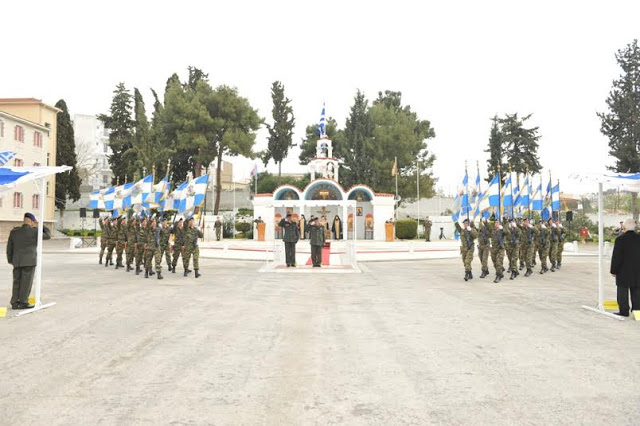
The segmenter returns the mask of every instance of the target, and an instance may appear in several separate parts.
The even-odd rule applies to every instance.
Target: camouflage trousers
[[[557,262],[559,265],[562,261],[562,256],[564,248],[564,242],[559,242],[558,245],[557,255],[556,260],[557,258]]]
[[[142,266],[144,255],[144,248],[143,250],[141,243],[136,250],[135,252],[135,256],[136,268],[140,268],[141,264]]]
[[[524,263],[527,269],[531,269],[532,267],[532,263],[534,259],[535,255],[535,248],[533,244],[522,245],[524,259],[521,258],[521,262],[519,263],[523,264]]]
[[[491,255],[492,261],[497,275],[502,275],[504,272],[504,262],[505,248],[492,248]]]
[[[177,266],[178,260],[182,253],[183,246],[174,245],[173,257],[172,266],[175,268]],[[182,255],[183,259],[184,262],[184,255]]]
[[[133,243],[127,243],[126,252],[126,263],[129,267],[132,264],[135,258],[135,244]]]
[[[195,270],[199,269],[199,247],[197,246],[194,248],[185,248],[185,251],[183,255],[183,263],[184,269],[188,269],[189,263],[191,256],[193,256],[193,265]]]
[[[541,268],[546,270],[547,266],[547,259],[549,255],[549,245],[544,245],[546,246],[540,246],[539,250],[538,252],[541,263]]]
[[[474,250],[473,248],[465,250],[461,249],[461,253],[463,264],[464,264],[465,272],[471,272],[472,270],[472,265]]]
[[[102,260],[105,250],[107,247],[107,242],[105,238],[103,237],[101,237],[101,247],[99,256],[100,260]]]
[[[154,249],[145,249],[144,258],[144,262],[145,270],[150,271],[152,268],[152,263],[155,257],[155,264],[156,272],[161,272],[161,260],[160,251],[159,247]]]
[[[113,253],[115,246],[115,242],[108,242],[107,245],[107,254],[106,259],[112,261]]]
[[[509,270],[512,271],[517,271],[518,267],[519,249],[519,245],[518,247],[512,248],[507,249],[507,254],[509,266]]]
[[[549,253],[549,259],[552,266],[553,267],[557,266],[556,265],[557,259],[558,243],[556,242],[552,242],[550,246]]]
[[[116,260],[116,264],[118,265],[122,265],[123,255],[125,244],[124,242],[118,242],[116,248],[116,253],[117,255]]]
[[[168,268],[172,265],[171,256],[170,246],[169,245],[163,246],[165,245],[161,245],[160,248],[160,261],[164,255],[166,262]]]
[[[489,246],[481,247],[479,245],[478,250],[478,255],[482,265],[482,271],[487,271],[488,273],[488,260],[491,249]]]

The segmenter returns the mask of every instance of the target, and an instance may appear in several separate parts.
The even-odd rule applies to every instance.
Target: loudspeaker
[[[96,219],[100,218],[100,211],[97,209],[93,209],[93,218]]]
[[[82,218],[86,218],[86,208],[80,208],[80,217]]]
[[[567,211],[566,214],[566,221],[571,222],[573,219],[573,212],[571,211]]]

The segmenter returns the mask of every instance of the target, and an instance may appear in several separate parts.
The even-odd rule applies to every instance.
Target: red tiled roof
[[[34,98],[0,98],[0,103],[42,103],[42,100]]]
[[[394,194],[384,193],[375,193],[376,196],[383,197],[392,197],[396,196]]]

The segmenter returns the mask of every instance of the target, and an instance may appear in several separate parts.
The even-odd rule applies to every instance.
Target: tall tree
[[[598,113],[601,123],[601,132],[609,138],[609,154],[615,158],[615,165],[608,167],[616,172],[629,173],[636,173],[640,171],[640,50],[635,39],[623,49],[618,50],[615,57],[623,72],[618,79],[613,81],[612,88],[606,101],[608,112]],[[631,193],[634,220],[638,221],[637,193]]]
[[[308,164],[312,159],[316,157],[316,148],[319,137],[318,128],[318,123],[307,125],[305,132],[305,136],[302,140],[300,147],[302,152],[299,155],[299,162],[304,165]],[[334,148],[334,156],[339,153],[335,148],[339,147],[342,143],[343,131],[339,129],[336,121],[333,117],[329,117],[326,122],[326,136],[332,141]]]
[[[68,172],[63,173],[56,175],[55,190],[55,205],[61,212],[62,216],[66,207],[66,203],[68,198],[74,201],[80,200],[80,186],[81,182],[77,168],[77,162],[74,132],[67,106],[65,101],[61,99],[54,106],[63,111],[58,114],[57,125],[56,164],[70,166],[74,168]],[[39,202],[46,202],[42,198]]]
[[[498,120],[501,126],[501,132],[503,148],[509,167],[515,172],[520,173],[524,173],[528,171],[532,173],[537,173],[542,169],[537,153],[540,136],[538,133],[539,127],[525,128],[525,122],[531,118],[531,114],[520,119],[517,113],[514,114],[505,114],[505,118],[501,118]]]
[[[488,147],[484,152],[489,153],[489,158],[487,161],[487,182],[489,182],[498,171],[498,165],[503,171],[505,165],[503,161],[503,142],[502,133],[500,129],[498,116],[496,114],[491,120],[492,122],[489,140]]]
[[[117,181],[124,182],[126,176],[129,171],[129,165],[123,160],[123,154],[132,147],[134,121],[132,118],[132,96],[126,88],[124,83],[119,83],[116,87],[110,108],[109,115],[101,114],[98,117],[110,131],[109,138],[109,144],[113,153],[109,158],[111,169],[114,174],[113,183]]]
[[[292,141],[294,122],[294,118],[293,109],[291,105],[291,100],[285,97],[284,92],[284,87],[281,82],[275,81],[272,85],[271,93],[273,104],[272,113],[273,121],[273,125],[266,124],[269,132],[268,148],[264,153],[262,159],[266,167],[269,160],[272,159],[278,164],[278,176],[281,176],[281,167],[283,159],[286,158],[289,149],[292,145]]]
[[[365,177],[371,173],[372,165],[372,157],[368,153],[374,152],[373,141],[373,128],[369,112],[368,102],[364,94],[359,89],[354,98],[354,103],[351,108],[350,114],[346,122],[343,141],[337,148],[338,153],[343,160],[343,170],[340,171],[343,178],[343,184],[347,187],[357,183],[365,182]]]

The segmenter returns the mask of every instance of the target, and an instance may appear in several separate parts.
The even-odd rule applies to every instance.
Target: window
[[[23,194],[19,192],[14,192],[14,200],[13,205],[14,203],[14,208],[22,208],[23,206]]]
[[[103,149],[104,153],[108,153],[108,143],[104,143],[103,145]]]
[[[48,180],[46,183],[46,194],[48,197],[49,193],[50,183]]]
[[[47,166],[50,166],[50,153],[47,153]]]
[[[34,162],[33,165],[34,167],[38,167],[42,165],[41,164],[36,162]]]
[[[34,146],[38,147],[42,147],[42,133],[36,131],[35,133],[34,131]]]
[[[14,166],[17,167],[22,167],[24,164],[22,159],[15,158],[14,161]]]
[[[0,137],[4,137],[4,121],[0,120]]]
[[[0,208],[4,207],[3,206],[3,197],[0,197]]]
[[[39,208],[39,196],[38,194],[34,194],[32,197],[32,208],[35,209]]]
[[[17,141],[24,142],[24,128],[21,126],[16,125],[14,129],[14,140]]]

